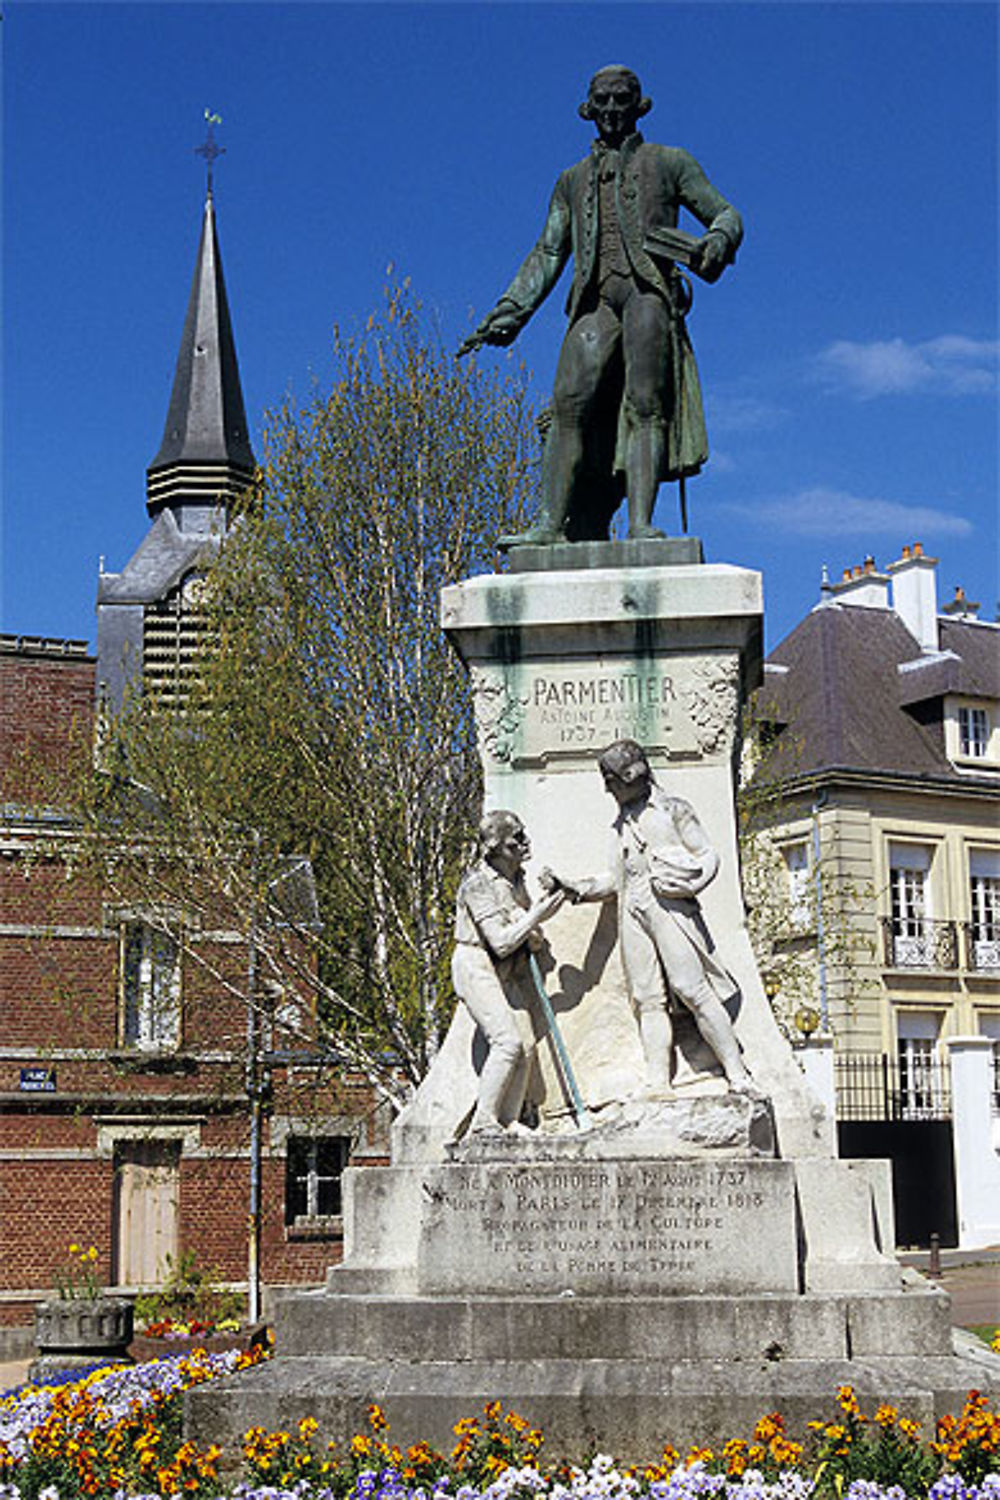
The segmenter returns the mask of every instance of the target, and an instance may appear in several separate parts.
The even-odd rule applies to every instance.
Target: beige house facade
[[[983,1147],[1000,1168],[1000,875],[1000,624],[982,621],[960,588],[942,609],[937,598],[936,562],[917,542],[881,572],[870,557],[824,588],[820,602],[769,656],[755,711],[764,746],[755,779],[769,790],[757,805],[773,855],[773,892],[785,914],[771,941],[774,999],[780,1010],[786,975],[793,994],[785,1002],[793,1035],[832,1038],[839,1120],[950,1121],[954,1048],[970,1037],[992,1118]]]

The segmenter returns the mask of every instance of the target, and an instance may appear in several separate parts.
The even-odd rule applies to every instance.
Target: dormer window
[[[986,709],[980,707],[960,706],[958,710],[959,742],[959,752],[963,757],[978,758],[986,758],[989,748],[990,730],[989,719]]]

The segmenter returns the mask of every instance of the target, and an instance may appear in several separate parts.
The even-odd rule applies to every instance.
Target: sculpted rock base
[[[586,1129],[579,1129],[570,1115],[552,1121],[543,1138],[510,1133],[500,1136],[467,1136],[445,1146],[447,1160],[466,1163],[486,1161],[531,1162],[540,1155],[562,1161],[620,1158],[704,1158],[719,1154],[727,1159],[775,1155],[775,1134],[769,1103],[757,1097],[729,1092],[714,1092],[674,1098],[637,1098],[609,1104],[592,1116]]]

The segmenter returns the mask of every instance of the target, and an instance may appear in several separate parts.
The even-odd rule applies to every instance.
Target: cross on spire
[[[214,137],[214,125],[222,123],[222,117],[206,108],[204,112],[204,117],[207,124],[207,134],[205,142],[200,146],[194,149],[195,153],[205,158],[207,170],[207,194],[210,199],[213,193],[213,169],[215,160],[221,155],[225,153],[225,148],[218,145]]]

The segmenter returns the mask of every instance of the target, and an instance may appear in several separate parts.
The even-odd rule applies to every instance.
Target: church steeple
[[[202,231],[163,437],[159,449],[147,471],[147,506],[151,516],[171,507],[182,530],[200,530],[205,526],[205,508],[213,512],[247,488],[256,466],[249,439],[233,335],[217,237],[213,198],[210,188],[205,205]]]
[[[147,505],[153,522],[133,556],[119,574],[101,571],[98,587],[98,695],[102,712],[118,712],[130,685],[182,705],[191,682],[204,623],[199,604],[201,579],[218,554],[228,524],[230,504],[251,485],[256,465],[250,443],[216,231],[211,168],[223,149],[215,143],[212,128],[219,118],[206,111],[209,138],[198,150],[208,166],[208,189],[199,247],[162,442],[147,472]]]

